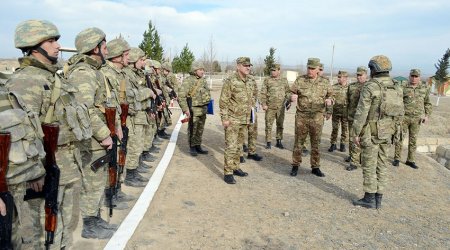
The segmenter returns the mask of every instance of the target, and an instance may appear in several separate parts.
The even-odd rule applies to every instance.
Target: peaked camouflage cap
[[[277,64],[273,64],[271,68],[269,69],[273,71],[275,70],[279,70],[281,67],[281,65],[276,63]]]
[[[247,65],[254,66],[251,63],[250,58],[248,57],[240,57],[236,59],[236,63],[238,64]]]
[[[168,71],[172,71],[172,68],[171,63],[167,62],[165,62],[162,64],[162,68]]]
[[[143,50],[139,48],[135,47],[133,47],[130,49],[129,56],[129,62],[133,62],[132,63],[136,62],[141,58],[145,57],[145,54]]]
[[[24,48],[33,47],[48,39],[53,38],[59,40],[60,34],[56,26],[52,23],[48,21],[44,20],[28,20],[22,22],[17,25],[15,32],[14,42],[16,48]]]
[[[359,66],[358,68],[357,66],[357,70],[356,73],[359,74],[366,74],[367,72],[367,68],[363,66]]]
[[[91,27],[93,28],[88,28],[84,30],[79,33],[78,34],[75,39],[75,46],[79,54],[84,54],[94,49],[106,38],[106,34],[100,29],[95,27]]]
[[[312,68],[319,68],[320,66],[320,59],[318,58],[308,58],[307,67]]]
[[[117,57],[122,55],[125,51],[130,50],[130,47],[127,41],[126,41],[122,38],[115,38],[107,43],[108,53],[108,55],[106,59],[109,59]]]
[[[373,57],[372,57],[370,61],[369,62],[368,67],[376,73],[383,72],[388,72],[392,70],[392,66],[391,62],[389,58],[383,55],[378,55]]]
[[[421,74],[421,73],[420,69],[411,69],[410,72],[410,76],[420,76]]]
[[[344,77],[348,76],[348,72],[347,71],[343,71],[341,70],[339,71],[338,72],[338,77],[344,76]]]
[[[203,63],[196,61],[198,62],[194,62],[191,66],[191,71],[194,72],[199,69],[205,69],[205,68],[203,64]]]

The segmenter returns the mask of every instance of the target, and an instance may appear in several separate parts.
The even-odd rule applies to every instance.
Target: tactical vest
[[[23,101],[13,92],[0,91],[0,130],[6,131],[11,133],[11,145],[9,155],[9,165],[6,177],[9,185],[13,185],[39,178],[45,173],[41,160],[45,157],[45,153],[42,142],[43,134],[40,121],[36,114],[27,109]]]

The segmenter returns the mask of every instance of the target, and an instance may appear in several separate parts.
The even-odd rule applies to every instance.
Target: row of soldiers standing
[[[3,168],[0,177],[6,177],[7,186],[14,199],[13,211],[7,211],[4,199],[0,199],[0,214],[12,214],[12,225],[11,248],[20,249],[25,238],[23,227],[24,195],[30,189],[40,193],[49,183],[44,183],[45,170],[43,166],[45,151],[42,143],[43,135],[41,124],[56,124],[59,128],[55,159],[60,171],[56,205],[57,221],[56,229],[52,234],[51,245],[46,238],[46,247],[53,249],[63,249],[72,245],[73,208],[79,206],[83,221],[82,238],[110,238],[118,226],[109,223],[102,218],[100,212],[106,197],[111,197],[108,207],[118,209],[128,208],[126,202],[136,199],[120,190],[120,174],[116,189],[106,188],[109,178],[107,165],[117,164],[112,156],[117,154],[117,145],[126,155],[126,163],[116,170],[120,173],[124,171],[124,184],[133,187],[143,187],[149,179],[140,174],[150,171],[148,163],[156,159],[151,153],[158,153],[158,145],[170,136],[163,128],[171,124],[170,115],[167,105],[170,101],[169,93],[177,88],[176,78],[171,73],[170,65],[148,60],[140,48],[131,48],[122,37],[106,42],[106,34],[98,28],[89,28],[82,31],[75,38],[77,53],[70,58],[62,70],[58,67],[59,43],[60,33],[55,25],[45,20],[29,20],[18,24],[15,33],[15,47],[23,51],[24,57],[20,59],[20,67],[4,85],[0,85],[0,130],[11,135],[9,160]],[[31,234],[33,249],[43,248],[41,219],[43,215],[43,199],[29,199],[28,203],[33,230]],[[114,109],[112,124],[108,124],[104,113]],[[80,200],[73,200],[81,187]],[[128,147],[122,147],[127,142]]]

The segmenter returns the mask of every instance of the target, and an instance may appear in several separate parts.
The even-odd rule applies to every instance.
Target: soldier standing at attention
[[[201,147],[202,141],[202,137],[206,120],[207,106],[211,99],[210,90],[204,77],[204,65],[198,62],[194,62],[191,68],[191,73],[184,81],[179,90],[179,104],[183,113],[192,120],[188,126],[188,137],[190,148],[190,154],[193,156],[197,156],[197,154],[206,154],[209,152]],[[188,106],[188,99],[191,99],[191,107]]]
[[[357,68],[357,82],[349,84],[348,89],[347,95],[348,109],[348,119],[350,136],[349,145],[349,156],[344,160],[351,163],[345,170],[351,171],[356,169],[360,166],[361,162],[360,155],[360,147],[354,144],[353,140],[355,135],[352,134],[352,129],[354,117],[359,100],[361,90],[367,80],[367,70],[365,66],[361,66]]]
[[[292,165],[291,176],[297,176],[299,165],[302,161],[302,145],[304,145],[307,135],[310,135],[311,149],[311,161],[312,174],[323,178],[326,175],[320,171],[320,155],[319,148],[325,115],[327,120],[331,117],[333,106],[333,100],[331,87],[326,79],[318,76],[320,61],[318,58],[309,58],[307,65],[307,74],[298,77],[292,85],[290,89],[292,102],[297,102],[297,108],[295,120],[295,140],[292,159]]]
[[[281,73],[280,64],[275,64],[271,69],[271,77],[269,77],[264,80],[260,95],[260,99],[262,108],[265,112],[265,129],[266,145],[266,149],[271,149],[272,131],[272,126],[275,119],[276,121],[276,143],[275,147],[282,149],[285,149],[282,143],[283,135],[283,126],[285,114],[285,105],[286,97],[290,94],[288,82],[286,78],[281,78]]]
[[[403,100],[405,107],[405,114],[403,118],[402,129],[402,135],[399,141],[395,143],[395,154],[393,164],[395,166],[399,166],[401,155],[403,139],[407,132],[409,134],[408,147],[408,155],[405,164],[416,170],[418,167],[415,162],[416,143],[421,124],[425,124],[428,120],[432,111],[432,105],[429,98],[430,92],[430,87],[421,82],[420,75],[421,73],[419,69],[411,69],[409,79],[409,84],[403,85]]]
[[[162,72],[165,79],[165,86],[169,87],[170,89],[176,93],[178,93],[179,85],[178,81],[175,75],[175,74],[172,73],[172,67],[170,63],[168,62],[164,62],[162,65]]]
[[[338,83],[332,86],[335,102],[333,106],[332,125],[332,131],[330,140],[331,144],[330,148],[327,150],[330,152],[336,151],[336,145],[339,128],[341,126],[340,151],[345,152],[346,148],[345,144],[346,144],[348,136],[348,123],[347,116],[348,118],[347,101],[348,81],[347,83],[348,73],[345,71],[338,71]]]
[[[402,97],[403,96],[401,87],[396,85],[390,77],[388,72],[393,68],[389,58],[383,55],[379,55],[371,58],[368,65],[370,69],[370,74],[371,78],[362,88],[352,128],[354,137],[354,143],[361,147],[361,167],[363,171],[363,187],[365,194],[362,199],[353,201],[353,205],[369,208],[381,208],[381,202],[384,190],[387,183],[387,173],[386,162],[388,149],[392,143],[392,139],[395,132],[395,124],[397,119],[400,119],[404,112]]]
[[[57,41],[61,35],[55,25],[47,21],[41,20],[29,20],[21,23],[16,27],[15,36],[15,46],[23,51],[25,56],[20,59],[21,65],[19,69],[7,83],[6,87],[11,91],[21,96],[26,106],[33,112],[39,115],[39,119],[45,123],[59,125],[58,146],[55,157],[60,170],[60,176],[58,190],[58,215],[54,243],[50,245],[51,249],[69,248],[72,243],[72,233],[74,229],[70,228],[73,218],[73,208],[76,207],[73,197],[78,190],[75,186],[80,181],[82,165],[80,150],[80,144],[88,141],[92,135],[92,130],[88,118],[88,110],[85,104],[76,102],[74,95],[78,90],[75,86],[69,84],[57,70],[57,62],[60,46]],[[45,213],[42,207],[44,200],[40,199],[32,199],[28,201],[34,228],[33,243],[35,248],[41,248],[44,244],[40,240],[43,231],[40,222],[40,215]]]
[[[162,103],[163,109],[160,111],[161,117],[157,117],[157,121],[159,125],[159,131],[157,131],[157,135],[162,139],[170,139],[170,134],[166,133],[165,128],[171,124],[172,124],[171,119],[167,111],[166,106],[170,103],[170,99],[169,99],[167,90],[164,85],[164,79],[161,75],[161,63],[155,60],[151,60],[151,66],[153,70],[151,76],[151,81],[154,87],[157,92],[159,91],[159,95],[165,98],[162,98]]]
[[[237,175],[243,177],[249,175],[239,168],[239,164],[240,153],[242,145],[239,141],[238,137],[240,132],[245,129],[245,127],[252,123],[252,112],[254,115],[254,93],[256,85],[255,80],[249,75],[252,64],[251,65],[249,57],[240,57],[236,60],[237,66],[237,71],[233,74],[225,79],[223,85],[219,102],[220,113],[225,132],[225,139],[224,168],[224,181],[228,184],[235,184],[236,182],[233,175]]]
[[[100,71],[101,66],[105,63],[105,59],[108,55],[108,51],[106,45],[106,36],[104,32],[98,28],[93,27],[84,30],[77,34],[75,41],[75,46],[78,52],[67,61],[68,68],[65,75],[69,82],[80,90],[75,95],[76,100],[86,105],[88,109],[90,121],[93,131],[93,135],[89,143],[82,152],[83,171],[82,180],[82,186],[80,200],[80,210],[83,221],[82,237],[87,238],[96,238],[103,239],[110,238],[117,227],[116,225],[110,225],[102,219],[99,212],[101,207],[101,200],[103,195],[107,173],[106,168],[99,168],[96,172],[92,171],[90,167],[93,162],[106,154],[106,149],[112,147],[112,140],[110,136],[110,132],[105,122],[104,111],[108,97],[108,93],[105,88],[104,78]]]

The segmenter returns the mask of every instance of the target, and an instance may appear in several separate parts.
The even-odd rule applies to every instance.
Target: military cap
[[[170,63],[169,62],[165,62],[162,64],[162,68],[168,71],[172,71],[172,67]]]
[[[157,69],[161,68],[161,63],[156,60],[152,60],[152,66],[151,64],[152,67]]]
[[[139,48],[135,47],[133,47],[130,49],[129,56],[129,62],[133,62],[132,63],[136,62],[141,58],[145,57],[145,54],[143,50]]]
[[[56,26],[52,23],[48,21],[44,20],[28,20],[22,22],[17,25],[15,32],[14,42],[16,48],[26,48],[33,47],[48,39],[53,38],[59,40],[60,34]]]
[[[281,66],[280,64],[273,64],[270,70],[278,70],[282,67]]]
[[[240,57],[236,59],[236,62],[237,64],[248,65],[252,66],[251,61],[250,63],[250,58],[248,57]]]
[[[320,67],[320,59],[318,58],[308,58],[307,67],[312,68],[316,68]]]
[[[150,71],[152,66],[152,60],[150,59],[146,59],[145,62],[145,66],[144,66],[146,71]]]
[[[344,76],[345,77],[349,76],[348,75],[348,73],[349,72],[345,71],[340,70],[339,72],[338,70],[338,77]]]
[[[108,53],[107,59],[109,59],[117,57],[122,55],[125,51],[130,50],[130,47],[128,43],[124,39],[120,38],[115,38],[107,43]]]
[[[205,68],[203,64],[204,63],[198,62],[194,62],[191,66],[191,72],[193,72],[199,69],[203,69]]]
[[[357,74],[366,74],[367,72],[367,71],[366,67],[362,66],[361,66],[357,67],[356,75]]]
[[[94,27],[90,28],[88,28],[78,33],[75,39],[75,46],[79,54],[84,54],[94,49],[106,38],[106,35],[101,29]]]
[[[420,76],[421,74],[421,73],[420,69],[411,69],[410,72],[410,76]]]

